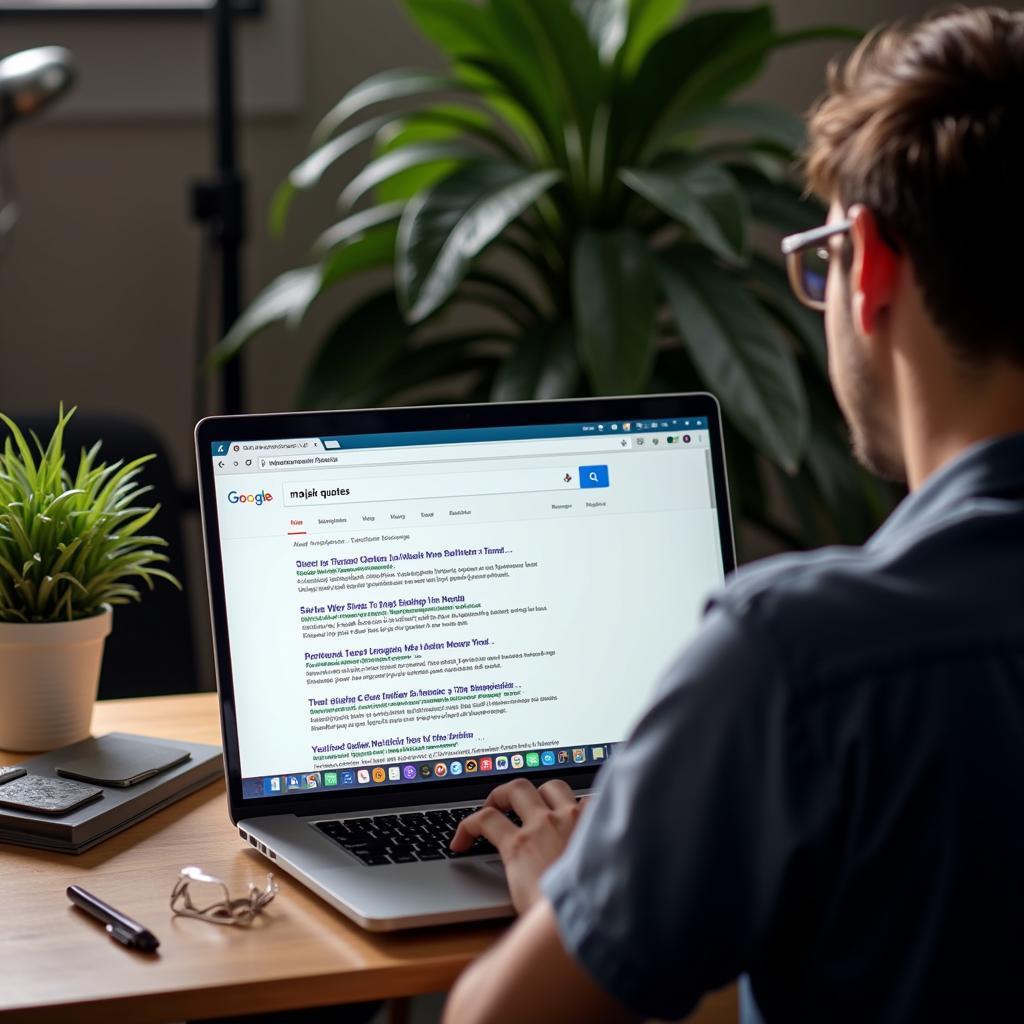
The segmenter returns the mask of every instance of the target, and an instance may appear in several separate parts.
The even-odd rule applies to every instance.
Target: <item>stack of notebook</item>
[[[0,767],[0,842],[77,854],[218,778],[222,775],[221,749],[217,746],[109,733],[16,764]]]

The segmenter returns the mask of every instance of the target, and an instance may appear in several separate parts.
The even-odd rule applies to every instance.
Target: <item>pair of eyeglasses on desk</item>
[[[226,925],[249,925],[279,891],[272,874],[268,874],[266,886],[263,890],[250,881],[248,894],[244,897],[232,899],[227,884],[221,879],[207,873],[197,866],[187,866],[181,870],[171,894],[170,906],[174,914]]]

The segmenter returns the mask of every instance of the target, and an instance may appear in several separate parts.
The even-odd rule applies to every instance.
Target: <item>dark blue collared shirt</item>
[[[603,988],[641,1015],[675,1019],[689,1012],[704,994],[746,973],[766,1022],[888,1022],[995,1019],[1000,1010],[1021,1006],[1020,978],[1024,936],[1024,434],[978,444],[944,467],[904,501],[864,548],[837,548],[774,558],[740,571],[711,601],[700,635],[682,653],[634,735],[602,773],[597,794],[564,856],[543,879],[567,948]]]

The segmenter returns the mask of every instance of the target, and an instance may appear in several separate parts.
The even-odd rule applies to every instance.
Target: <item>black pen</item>
[[[67,895],[71,902],[91,916],[105,924],[105,929],[112,939],[127,947],[146,952],[154,952],[160,944],[155,935],[138,922],[125,915],[79,886],[70,884],[67,889]]]

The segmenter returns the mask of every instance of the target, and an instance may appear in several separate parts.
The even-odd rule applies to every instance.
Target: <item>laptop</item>
[[[536,783],[559,777],[585,795],[650,701],[657,681],[699,624],[705,598],[735,565],[719,408],[707,393],[597,399],[211,417],[198,423],[195,434],[230,816],[242,840],[366,929],[381,931],[505,916],[513,913],[499,856],[484,840],[466,855],[452,856],[447,844],[457,825],[497,785],[520,775]]]

